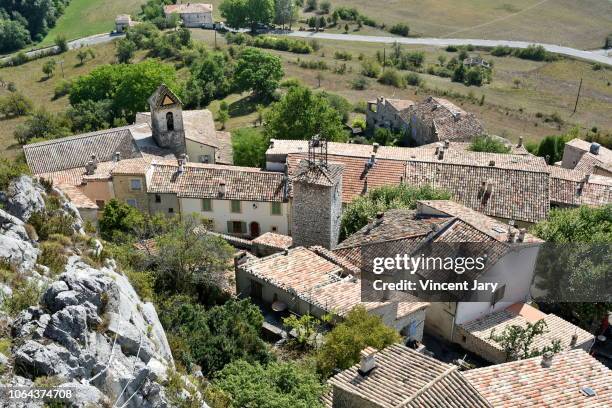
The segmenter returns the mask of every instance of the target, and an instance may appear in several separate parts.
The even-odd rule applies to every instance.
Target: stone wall
[[[311,184],[297,181],[293,183],[292,224],[291,230],[294,246],[312,246],[319,245],[329,249],[334,248],[338,241],[340,229],[340,220],[342,209],[341,197],[342,185],[342,180],[340,176],[335,185],[331,187]]]

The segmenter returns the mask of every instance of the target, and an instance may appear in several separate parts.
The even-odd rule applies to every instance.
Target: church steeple
[[[166,85],[161,84],[148,100],[151,113],[151,125],[154,139],[159,146],[164,148],[168,148],[177,154],[181,154],[186,152],[185,134],[183,124],[182,107],[182,103],[176,94],[171,91]]]

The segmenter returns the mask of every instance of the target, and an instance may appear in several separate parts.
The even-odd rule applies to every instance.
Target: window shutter
[[[232,228],[232,221],[227,221],[227,231],[228,233],[232,233],[234,232]]]
[[[246,222],[241,222],[241,233],[245,234],[246,232],[247,234],[247,227]]]

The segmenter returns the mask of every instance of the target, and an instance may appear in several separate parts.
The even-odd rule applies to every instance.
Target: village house
[[[580,139],[575,138],[565,144],[561,165],[564,169],[577,169],[592,174],[612,177],[612,150],[606,148],[595,142],[590,142]]]
[[[391,129],[398,132],[404,132],[407,138],[406,143],[413,143],[418,146],[446,140],[453,141],[467,142],[476,137],[486,134],[483,124],[474,114],[467,112],[445,99],[430,96],[418,103],[408,100],[387,99],[380,97],[375,101],[369,101],[366,113],[366,121],[369,127],[381,127]]]
[[[403,127],[402,122],[401,113],[416,103],[410,100],[390,99],[380,96],[375,100],[367,102],[366,121],[367,126],[372,128],[379,127],[390,129],[398,131]]]
[[[132,21],[131,16],[128,14],[121,14],[116,16],[115,23],[115,32],[118,33],[123,33],[127,31],[127,29],[135,25],[136,22]]]
[[[288,181],[284,174],[245,167],[214,165],[179,161],[152,163],[146,174],[146,194],[148,198],[148,209],[150,213],[179,214],[183,216],[196,215],[204,219],[213,231],[244,237],[255,238],[266,232],[288,235],[290,231],[291,212],[288,195]]]
[[[456,340],[462,347],[474,353],[495,364],[506,362],[512,356],[508,356],[503,348],[492,338],[493,334],[499,336],[506,328],[513,326],[526,327],[528,323],[534,324],[542,319],[546,323],[545,333],[535,337],[531,347],[540,350],[551,345],[557,340],[562,350],[580,349],[589,352],[595,341],[594,335],[553,314],[546,314],[525,303],[516,303],[502,310],[468,322],[458,325]]]
[[[178,15],[184,27],[200,28],[204,25],[209,26],[209,28],[213,28],[213,19],[212,15],[213,9],[213,5],[204,3],[194,3],[188,2],[183,4],[179,1],[175,4],[164,5],[164,14],[167,19],[171,19],[173,15]]]
[[[333,252],[360,268],[372,268],[362,263],[377,257],[385,257],[398,253],[409,253],[427,243],[446,244],[465,242],[476,243],[487,251],[487,268],[465,274],[465,278],[471,280],[476,279],[480,282],[496,282],[500,285],[487,298],[469,299],[454,296],[445,301],[432,303],[428,309],[425,330],[447,340],[457,342],[457,326],[508,308],[515,303],[529,301],[529,291],[541,240],[519,229],[496,220],[452,201],[418,201],[416,211],[401,209],[379,214],[376,219],[338,245]]]
[[[493,408],[520,408],[543,407],[568,408],[612,407],[612,371],[580,348],[551,355],[546,355],[465,371],[463,375],[477,392],[489,401]]]
[[[369,347],[361,351],[359,363],[335,375],[328,380],[331,390],[322,397],[325,408],[431,408],[446,407],[469,408],[490,408],[491,404],[468,382],[457,366],[447,364],[402,345],[395,344],[381,350]]]
[[[543,407],[569,408],[604,407],[612,406],[612,373],[607,367],[581,349],[566,351],[553,355],[546,355],[486,367],[460,371],[458,366],[447,364],[402,345],[395,344],[381,350],[368,347],[360,353],[360,363],[335,375],[327,381],[332,389],[321,398],[325,408],[434,408],[445,407],[468,408],[520,408]]]
[[[338,322],[352,309],[358,305],[363,305],[369,313],[380,316],[385,324],[397,330],[404,335],[420,341],[422,337],[424,320],[429,303],[420,301],[413,297],[399,293],[388,301],[374,302],[361,302],[361,281],[355,276],[360,272],[353,265],[322,247],[295,247],[286,251],[258,259],[253,259],[236,266],[236,292],[243,297],[251,297],[254,301],[269,306],[276,302],[281,302],[290,312],[300,315],[312,315],[319,318],[327,314],[333,315],[334,322]]]

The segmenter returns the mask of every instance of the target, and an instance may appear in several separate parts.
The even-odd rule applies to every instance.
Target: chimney
[[[520,228],[519,231],[519,233],[517,238],[517,242],[523,242],[525,236],[526,230],[525,228]]]
[[[598,155],[599,153],[600,148],[600,144],[595,142],[592,142],[590,146],[590,153],[594,155]]]
[[[487,184],[487,182],[486,181],[482,181],[479,190],[478,196],[481,197],[483,196],[486,190]]]
[[[518,147],[521,147],[523,144],[523,136],[520,136],[519,138]]]
[[[368,191],[368,180],[367,175],[364,179],[363,195],[364,193],[365,195]]]
[[[438,160],[443,160],[444,156],[444,150],[442,149],[441,148],[438,152]]]
[[[570,347],[572,347],[572,348],[576,346],[578,338],[578,336],[576,333],[572,335],[570,343]]]
[[[184,160],[181,156],[181,158],[179,158],[177,162],[178,162],[178,173],[183,173],[185,169],[184,166]]]
[[[219,182],[218,189],[218,193],[220,197],[224,197],[226,193],[226,184],[224,180],[220,180]]]
[[[269,148],[274,148],[275,139],[270,139],[269,146]]]
[[[550,155],[546,155],[545,158],[545,160],[546,164],[550,164]]]
[[[444,142],[444,149],[448,149],[450,145],[450,141],[447,139],[445,139]]]
[[[117,162],[121,161],[121,152],[117,151],[116,153],[115,151],[114,157],[114,161]]]
[[[85,167],[85,174],[88,175],[93,175],[96,169],[97,169],[97,165],[93,160],[89,160],[91,161],[88,161]]]
[[[548,351],[542,355],[541,364],[541,365],[543,368],[547,368],[551,367],[553,358],[553,353]]]
[[[373,152],[376,153],[379,147],[379,143],[373,143]]]
[[[185,164],[189,162],[189,156],[187,154],[183,153],[181,154],[181,158]]]
[[[495,165],[495,161],[494,160],[490,160],[489,162],[489,166],[492,167],[496,166]]]
[[[515,233],[514,230],[510,229],[509,229],[507,238],[507,242],[510,243],[514,242]]]
[[[364,376],[370,373],[374,369],[377,367],[375,355],[376,351],[373,347],[368,347],[360,352],[360,367],[358,371],[360,375]]]

